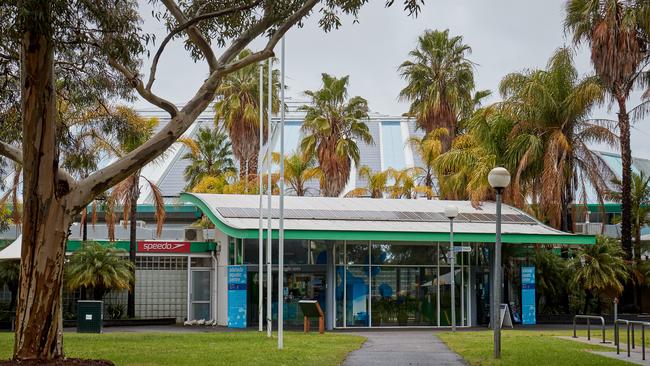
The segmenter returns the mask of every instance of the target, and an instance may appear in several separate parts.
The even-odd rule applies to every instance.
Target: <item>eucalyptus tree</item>
[[[472,112],[474,107],[474,63],[467,58],[471,53],[471,48],[463,42],[463,36],[450,36],[449,31],[428,30],[418,38],[417,47],[409,53],[410,59],[402,63],[399,68],[400,74],[407,82],[407,86],[400,91],[399,99],[410,102],[408,115],[415,118],[419,127],[424,130],[427,134],[438,128],[444,128],[448,130],[448,135],[441,138],[443,145],[443,151],[447,151],[451,146],[451,142],[455,136],[458,121]]]
[[[357,96],[348,99],[347,91],[349,76],[339,78],[323,73],[322,78],[323,85],[321,89],[314,91],[306,91],[305,94],[311,98],[311,105],[303,105],[300,109],[307,112],[301,129],[304,135],[300,147],[304,154],[315,155],[323,174],[321,181],[321,194],[328,197],[338,196],[342,193],[349,178],[353,161],[357,166],[360,160],[359,141],[369,144],[374,142],[365,121],[368,117],[368,104],[364,98]]]
[[[234,163],[231,157],[232,154],[231,145],[227,135],[219,128],[209,128],[201,127],[198,131],[196,138],[182,138],[178,141],[189,148],[189,152],[183,155],[183,159],[190,161],[190,164],[185,168],[184,177],[187,183],[185,190],[192,190],[204,177],[211,176],[215,177],[234,170]]]
[[[142,20],[137,0],[64,1],[60,0],[8,0],[0,3],[0,24],[3,30],[0,34],[0,65],[7,88],[2,88],[1,116],[18,115],[17,132],[1,133],[0,155],[23,164],[23,237],[20,286],[13,357],[17,360],[48,360],[63,357],[63,344],[60,320],[64,249],[72,221],[94,198],[131,175],[169,148],[213,101],[216,91],[224,77],[242,68],[274,56],[275,47],[285,33],[295,25],[302,25],[308,15],[317,13],[319,26],[327,32],[341,25],[340,15],[350,14],[355,19],[366,0],[205,0],[195,1],[153,0],[155,7],[153,19],[162,23],[169,32],[152,53],[152,36],[141,29]],[[169,122],[139,147],[83,179],[74,179],[60,164],[57,136],[76,132],[57,123],[56,104],[57,93],[67,88],[79,90],[76,96],[106,101],[137,96],[169,114]],[[206,77],[198,87],[190,87],[196,94],[182,107],[178,107],[154,89],[159,63],[166,46],[172,41],[183,42],[192,59],[205,65]],[[260,49],[240,60],[235,57],[259,37],[263,43]],[[403,0],[408,14],[417,15],[422,0]],[[141,69],[144,58],[153,54],[147,71]]]
[[[643,81],[643,73],[648,61],[648,36],[650,32],[650,5],[647,1],[607,0],[598,1],[588,0],[568,0],[566,6],[565,28],[573,33],[573,40],[576,45],[586,43],[591,49],[591,60],[597,74],[618,107],[618,128],[620,136],[620,147],[622,163],[622,172],[621,176],[622,190],[621,202],[622,206],[621,240],[625,250],[630,256],[632,243],[631,198],[632,161],[630,139],[630,113],[643,115],[643,109],[628,111],[627,101],[633,89],[638,82]]]
[[[259,141],[259,93],[259,82],[260,74],[258,65],[251,64],[236,71],[224,77],[216,92],[220,99],[214,104],[215,114],[215,125],[223,124],[227,130],[232,144],[232,150],[239,163],[239,174],[242,179],[257,176],[259,144],[251,143],[253,141]],[[280,88],[279,71],[275,69],[272,73],[272,82],[271,107],[273,113],[277,113],[280,108],[280,99],[279,94]],[[268,136],[268,114],[263,112],[263,140],[266,144]],[[249,50],[244,50],[239,54],[238,59],[244,59],[253,53]],[[268,89],[264,82],[263,95],[263,100],[268,101]],[[264,67],[262,75],[265,81],[268,77],[268,68]]]
[[[545,69],[535,69],[506,75],[501,82],[500,89],[504,101],[499,105],[503,113],[515,122],[508,138],[506,158],[513,169],[513,198],[516,206],[524,206],[527,199],[534,197],[533,201],[538,202],[544,220],[548,221],[551,225],[564,231],[573,230],[570,205],[587,198],[577,196],[581,191],[584,196],[589,189],[595,190],[598,200],[602,203],[611,175],[604,161],[591,150],[590,144],[615,145],[618,138],[609,122],[589,118],[592,109],[604,101],[605,91],[599,79],[593,76],[581,77],[574,65],[571,51],[566,48],[559,48],[550,59]]]

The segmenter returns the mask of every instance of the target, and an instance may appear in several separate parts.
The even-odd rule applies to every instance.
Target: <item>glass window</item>
[[[430,243],[383,242],[372,242],[372,264],[389,265],[436,265],[436,246]]]
[[[402,136],[400,122],[398,121],[383,121],[381,124],[381,131],[383,164],[381,168],[385,169],[392,168],[399,170],[405,168],[404,143]]]
[[[368,283],[368,266],[358,267],[348,267],[346,273],[346,318],[347,326],[369,326],[369,321],[368,302],[369,298],[368,293],[369,288]]]
[[[346,248],[347,252],[346,255],[347,265],[369,265],[369,241],[346,241]]]

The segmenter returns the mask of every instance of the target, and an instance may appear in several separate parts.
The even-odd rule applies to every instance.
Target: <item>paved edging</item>
[[[390,332],[370,332],[352,333],[367,338],[367,340],[360,349],[349,354],[343,365],[347,366],[376,365],[399,365],[418,366],[423,365],[450,366],[457,366],[466,365],[463,359],[457,354],[449,349],[444,342],[434,335],[432,331],[406,331],[400,332],[392,331]]]

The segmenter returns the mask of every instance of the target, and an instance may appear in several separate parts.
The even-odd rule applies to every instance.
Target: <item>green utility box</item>
[[[103,309],[103,301],[79,300],[77,306],[77,333],[102,333]]]

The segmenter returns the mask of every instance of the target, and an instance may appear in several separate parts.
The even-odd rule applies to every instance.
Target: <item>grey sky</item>
[[[373,112],[400,116],[408,107],[406,103],[399,102],[397,96],[404,84],[396,69],[407,57],[408,52],[415,47],[417,36],[427,29],[450,29],[450,35],[463,35],[465,43],[472,47],[471,60],[478,64],[475,75],[478,89],[490,89],[495,93],[489,102],[498,101],[497,86],[504,74],[530,68],[544,67],[548,59],[557,48],[571,43],[563,31],[564,1],[558,0],[427,0],[419,17],[415,19],[408,17],[399,6],[386,9],[383,0],[374,0],[361,11],[358,24],[352,24],[352,18],[345,18],[341,29],[326,34],[316,26],[317,14],[313,14],[306,22],[304,28],[294,28],[286,35],[286,82],[288,86],[287,96],[294,100],[304,100],[303,91],[320,87],[320,73],[325,72],[338,76],[350,75],[349,95],[359,95],[367,99]],[[180,43],[176,43],[167,49],[160,64],[155,89],[163,96],[180,105],[189,100],[206,75],[205,63],[194,64]],[[646,121],[632,129],[632,146],[634,156],[650,158],[650,127]],[[577,50],[575,61],[581,73],[592,73],[588,52]],[[162,25],[147,17],[144,30],[158,34],[158,40],[165,36]],[[593,112],[593,117],[615,118],[615,113],[608,113],[604,106]],[[152,108],[145,102],[137,102],[136,108]],[[143,14],[150,14],[149,4],[144,4]],[[253,43],[253,48],[260,48],[263,43],[259,40]],[[630,106],[637,105],[638,96],[629,101]],[[279,56],[279,45],[275,51]]]

